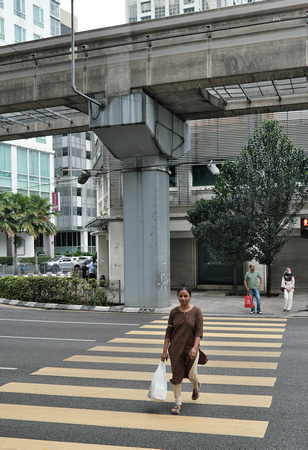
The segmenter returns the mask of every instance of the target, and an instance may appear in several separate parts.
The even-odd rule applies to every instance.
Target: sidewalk
[[[261,296],[261,303],[262,315],[250,315],[250,308],[244,308],[244,294],[240,296],[230,296],[221,291],[196,291],[192,293],[191,303],[199,307],[202,311],[204,315],[211,315],[250,317],[286,318],[291,317],[308,317],[308,291],[305,293],[294,293],[292,310],[289,312],[283,312],[284,301],[282,293],[281,295],[269,298],[265,296]],[[33,308],[84,311],[140,313],[147,313],[168,314],[172,308],[178,305],[176,291],[171,291],[170,296],[170,306],[165,308],[134,308],[123,305],[109,307],[99,306],[69,305],[50,303],[27,302],[0,298],[0,304],[7,304],[13,306],[19,306]]]
[[[244,308],[244,294],[240,296],[231,296],[219,291],[197,291],[192,293],[191,303],[199,307],[205,315],[212,315],[262,317],[275,317],[279,318],[296,317],[308,317],[308,291],[305,293],[294,293],[292,310],[289,312],[283,312],[284,301],[283,294],[269,298],[261,295],[261,305],[262,315],[250,315],[250,308]],[[172,291],[170,297],[172,304],[170,307],[156,310],[155,312],[169,312],[173,307],[178,305],[178,303],[175,291]]]

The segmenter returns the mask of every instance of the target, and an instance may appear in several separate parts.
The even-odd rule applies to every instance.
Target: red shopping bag
[[[246,295],[248,296],[245,296],[245,301],[244,306],[247,308],[252,308],[254,306],[250,295]]]

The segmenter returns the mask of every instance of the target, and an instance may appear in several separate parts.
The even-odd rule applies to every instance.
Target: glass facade
[[[210,172],[207,166],[208,165],[197,165],[192,167],[192,186],[194,187],[207,186],[212,186],[216,185],[217,177]],[[219,168],[220,170],[221,164],[216,164],[217,168]]]
[[[25,42],[26,40],[26,30],[23,28],[17,25],[14,25],[14,33],[15,43],[21,42]]]
[[[128,23],[138,21],[177,15],[179,14],[196,12],[204,10],[241,5],[247,3],[251,3],[265,0],[150,0],[126,0],[126,19]]]
[[[5,35],[4,20],[3,18],[0,18],[0,39],[5,39]]]
[[[48,198],[50,194],[50,154],[20,147],[17,147],[17,191],[23,193],[24,195],[28,195],[32,193],[40,195]]]
[[[56,18],[60,19],[60,5],[58,1],[54,0],[50,0],[50,14]]]
[[[11,161],[11,146],[7,144],[0,143],[0,191],[10,191],[12,186],[12,182]]]
[[[44,28],[44,10],[41,8],[35,5],[33,5],[33,23],[38,26],[42,28]]]
[[[14,0],[14,14],[15,14],[20,17],[24,19],[25,19],[25,0]]]
[[[51,31],[50,29],[51,36],[56,36],[60,35],[60,20],[57,19],[53,17],[50,17],[50,21]]]

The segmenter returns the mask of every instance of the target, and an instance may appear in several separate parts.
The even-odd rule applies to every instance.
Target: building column
[[[168,162],[164,156],[145,157],[123,158],[124,171],[123,176],[123,202],[124,240],[124,258],[125,302],[127,306],[152,307],[164,307],[169,305],[170,301],[170,241],[169,218],[169,185]]]
[[[100,110],[92,105],[89,111],[90,129],[94,131],[114,156],[123,161],[123,190],[124,260],[124,296],[125,306],[150,308],[167,307],[170,303],[170,242],[169,219],[169,184],[168,161],[182,156],[190,150],[190,130],[186,123],[142,92],[119,97],[102,99],[106,109]]]

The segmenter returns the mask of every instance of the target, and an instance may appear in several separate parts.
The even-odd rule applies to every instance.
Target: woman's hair
[[[191,291],[188,287],[184,286],[182,286],[178,289],[177,294],[178,295],[181,290],[184,290],[188,292],[191,297]]]

